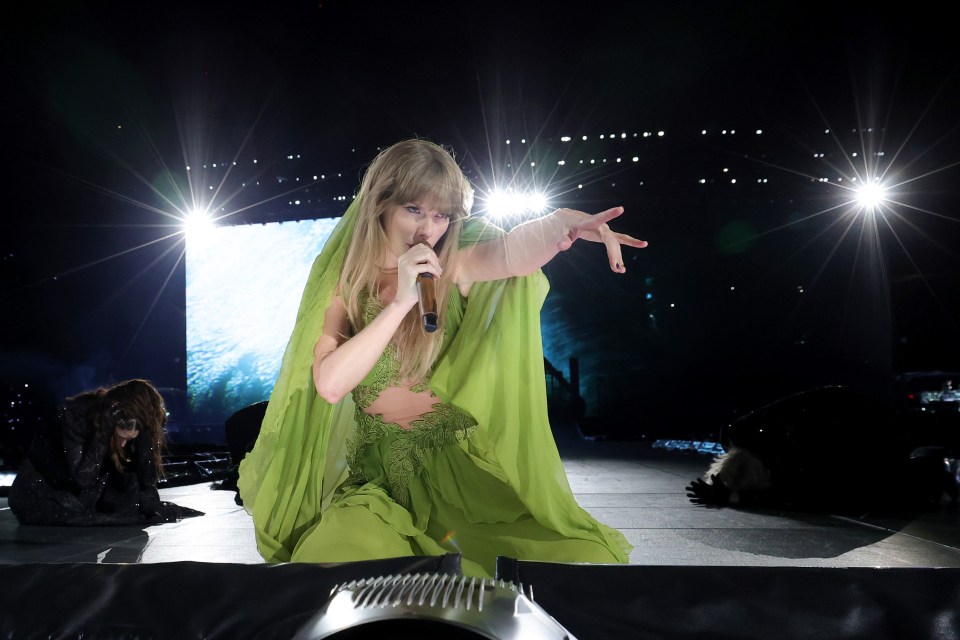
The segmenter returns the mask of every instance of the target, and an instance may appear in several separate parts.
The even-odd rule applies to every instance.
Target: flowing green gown
[[[253,515],[259,553],[268,561],[339,562],[402,556],[460,553],[465,575],[492,576],[497,555],[526,560],[566,562],[626,563],[631,548],[620,532],[598,522],[575,503],[548,421],[539,313],[548,288],[544,274],[473,284],[468,299],[451,290],[443,348],[427,386],[437,397],[437,404],[407,430],[362,412],[395,377],[397,362],[390,347],[353,395],[332,406],[317,395],[312,382],[312,347],[322,331],[323,316],[334,291],[358,205],[355,200],[315,261],[256,445],[240,464],[239,490],[246,509]],[[461,243],[482,242],[500,230],[470,221],[462,234]]]

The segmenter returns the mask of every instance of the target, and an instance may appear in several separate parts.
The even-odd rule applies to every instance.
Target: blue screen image
[[[207,420],[221,420],[250,404],[268,399],[279,371],[284,349],[292,331],[303,291],[311,265],[340,218],[215,227],[187,237],[186,266],[186,348],[187,390],[192,416]]]

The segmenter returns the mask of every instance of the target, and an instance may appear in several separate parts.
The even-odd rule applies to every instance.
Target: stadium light
[[[872,213],[876,211],[886,199],[886,189],[880,184],[876,182],[870,182],[863,185],[856,190],[856,200],[862,210]]]
[[[207,211],[199,209],[193,209],[186,217],[183,222],[184,230],[185,234],[192,238],[202,237],[215,227],[214,219]]]
[[[536,192],[518,192],[511,190],[495,190],[483,199],[487,214],[493,218],[500,219],[515,217],[522,217],[539,214],[548,209],[548,200],[544,193]]]

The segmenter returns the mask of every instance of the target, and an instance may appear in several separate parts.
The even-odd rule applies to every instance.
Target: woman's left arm
[[[462,287],[475,282],[527,275],[542,267],[560,252],[569,249],[576,240],[581,239],[605,244],[611,270],[618,273],[626,273],[621,249],[622,245],[643,249],[648,243],[625,234],[614,232],[607,223],[623,213],[623,207],[615,207],[594,215],[571,209],[559,209],[544,217],[528,221],[513,228],[500,239],[481,243],[462,249],[460,263],[457,270],[456,281]]]

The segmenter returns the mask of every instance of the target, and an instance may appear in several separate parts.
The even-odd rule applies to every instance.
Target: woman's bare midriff
[[[363,411],[369,415],[380,415],[384,422],[396,424],[405,430],[409,430],[411,422],[430,412],[434,404],[438,402],[437,398],[431,391],[413,392],[409,387],[401,386],[394,386],[385,389],[374,402],[367,406]]]

